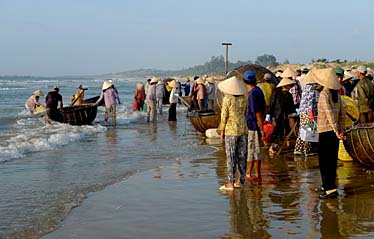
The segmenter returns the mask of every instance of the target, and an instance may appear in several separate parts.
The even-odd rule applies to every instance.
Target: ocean
[[[0,81],[0,154],[0,238],[35,238],[54,228],[68,214],[71,209],[79,205],[87,193],[97,191],[138,172],[168,164],[188,158],[190,153],[202,155],[215,150],[210,147],[199,145],[202,138],[185,121],[186,110],[184,106],[177,106],[178,124],[167,124],[167,107],[164,107],[164,114],[158,117],[158,124],[146,124],[145,112],[132,112],[131,107],[134,95],[136,82],[145,79],[114,79],[114,84],[118,90],[122,103],[117,109],[117,128],[103,127],[104,108],[99,106],[97,118],[92,125],[82,126],[74,126],[57,123],[46,126],[42,117],[33,117],[24,107],[25,102],[34,90],[41,89],[44,94],[39,101],[43,103],[46,95],[55,85],[59,86],[65,107],[70,103],[70,97],[81,83],[86,89],[85,98],[93,97],[100,94],[103,79],[71,78],[50,78],[2,77]]]

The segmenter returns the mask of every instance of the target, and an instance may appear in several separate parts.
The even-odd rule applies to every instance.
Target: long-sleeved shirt
[[[336,133],[343,131],[345,116],[345,111],[339,94],[338,97],[338,102],[334,103],[332,100],[332,95],[329,89],[325,89],[320,92],[318,104],[318,108],[317,129],[318,133],[333,131]]]
[[[248,101],[245,95],[240,96],[226,95],[223,99],[221,111],[221,121],[217,131],[219,134],[223,131],[225,135],[232,136],[248,135],[248,130],[245,118],[247,114],[248,106]]]
[[[317,105],[319,96],[319,92],[318,91],[313,89],[314,84],[308,84],[304,86],[303,87],[300,104],[300,113],[303,113],[308,114],[310,110],[312,110],[314,116],[317,116],[318,112],[317,109]]]
[[[275,88],[275,85],[271,83],[265,81],[265,82],[258,83],[257,85],[262,91],[263,92],[266,105],[267,106],[271,105],[270,104],[271,96]]]
[[[164,85],[162,84],[157,84],[156,87],[156,98],[158,99],[162,99],[164,96],[165,92]]]
[[[365,78],[364,79],[360,79],[356,86],[355,87],[352,92],[352,97],[355,101],[359,108],[360,113],[365,113],[369,111],[370,107],[370,102],[369,98],[374,96],[374,88],[372,84],[369,79]]]
[[[154,100],[156,100],[156,84],[151,84],[149,87],[147,92],[146,93],[146,100],[156,101]]]
[[[207,99],[210,100],[214,100],[215,98],[216,87],[214,83],[208,83],[206,86]]]
[[[120,99],[117,92],[114,88],[111,87],[102,92],[99,99],[97,100],[95,104],[97,104],[103,100],[101,99],[104,99],[106,108],[107,107],[110,107],[112,105],[116,105],[118,100],[119,105],[120,103]]]
[[[178,102],[178,98],[175,94],[177,93],[177,88],[172,88],[169,99],[170,104],[171,103],[176,103]]]
[[[36,96],[35,95],[31,95],[27,101],[26,101],[25,105],[28,109],[32,110],[34,109],[36,105],[40,105],[40,104],[36,98]]]

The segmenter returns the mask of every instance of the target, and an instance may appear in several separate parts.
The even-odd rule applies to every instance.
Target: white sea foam
[[[51,150],[57,149],[62,146],[81,139],[89,135],[104,131],[107,129],[99,125],[81,126],[73,126],[66,124],[62,124],[56,123],[52,125],[42,126],[35,126],[35,122],[33,123],[27,119],[23,119],[16,121],[19,128],[15,135],[9,137],[0,147],[0,161],[9,161],[9,160],[22,158],[29,153]],[[35,127],[30,128],[31,126]]]

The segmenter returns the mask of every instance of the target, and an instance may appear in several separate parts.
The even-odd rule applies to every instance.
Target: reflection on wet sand
[[[261,186],[257,186],[246,190],[236,190],[228,194],[230,205],[230,220],[232,231],[232,235],[226,235],[222,238],[229,237],[240,237],[244,235],[249,238],[270,238],[270,235],[267,230],[269,227],[268,220],[263,214],[262,193],[263,188]]]
[[[245,188],[223,193],[229,202],[229,209],[231,233],[221,236],[225,238],[347,238],[354,236],[369,238],[374,238],[374,190],[374,177],[366,174],[359,164],[352,162],[339,162],[337,170],[339,194],[338,199],[320,200],[314,189],[321,184],[320,180],[317,156],[305,158],[295,157],[291,154],[285,154],[278,157],[269,158],[264,149],[262,168],[263,176],[270,178],[270,184],[265,181],[261,184],[248,182]],[[221,185],[226,179],[225,155],[223,151],[216,152],[217,159],[215,168],[218,180],[217,184]]]

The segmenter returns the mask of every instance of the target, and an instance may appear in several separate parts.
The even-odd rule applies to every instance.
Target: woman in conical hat
[[[218,87],[225,95],[223,99],[221,111],[221,121],[217,131],[220,135],[222,140],[225,140],[227,167],[229,182],[226,184],[220,187],[220,190],[233,190],[235,186],[242,186],[245,182],[247,163],[247,140],[248,130],[245,119],[247,113],[248,101],[246,97],[247,90],[242,80],[234,76],[227,79],[218,84]],[[239,182],[236,182],[235,177],[236,167],[240,174]]]
[[[170,104],[168,120],[170,122],[175,122],[177,121],[176,114],[176,106],[178,102],[177,89],[179,85],[176,81],[177,80],[172,80],[168,85],[172,88],[169,99]]]
[[[105,108],[104,121],[104,125],[107,126],[108,124],[109,114],[111,114],[112,118],[112,126],[116,126],[116,109],[117,101],[119,105],[121,102],[117,91],[114,87],[112,82],[108,81],[104,81],[102,86],[102,90],[101,94],[99,98],[95,103],[94,105],[99,105],[104,99]]]
[[[293,99],[292,95],[289,91],[291,87],[295,84],[294,80],[290,79],[290,77],[284,77],[279,83],[273,93],[271,97],[269,108],[269,114],[276,126],[273,133],[273,137],[276,143],[278,144],[283,140],[284,136],[290,132],[290,126],[288,116],[296,112],[296,110]]]
[[[136,111],[142,111],[144,106],[145,96],[144,84],[140,82],[137,82],[136,84],[136,88],[135,92],[134,101],[132,107],[133,110]]]
[[[35,91],[34,91],[27,101],[26,100],[25,107],[31,112],[29,113],[33,114],[35,110],[35,108],[40,107],[42,107],[44,110],[44,106],[43,105],[39,103],[39,99],[43,94],[41,90],[39,89]]]
[[[338,156],[339,142],[340,139],[344,139],[343,132],[344,128],[345,116],[344,108],[338,91],[340,88],[340,84],[337,76],[333,68],[327,68],[314,71],[314,78],[317,83],[323,86],[323,89],[320,93],[318,103],[318,111],[317,130],[319,134],[318,154],[319,164],[322,182],[322,186],[318,189],[324,192],[319,196],[321,199],[332,198],[336,198],[338,195],[336,183],[336,173]]]
[[[299,111],[300,115],[300,133],[303,126],[308,126],[311,121],[310,117],[315,117],[316,119],[317,113],[317,105],[319,94],[319,90],[321,89],[314,79],[314,75],[313,71],[309,71],[301,80],[302,88],[302,92]],[[311,152],[312,147],[310,142],[303,141],[299,135],[297,139],[294,150],[294,155],[300,155],[304,154],[306,156],[310,156],[316,153]]]

